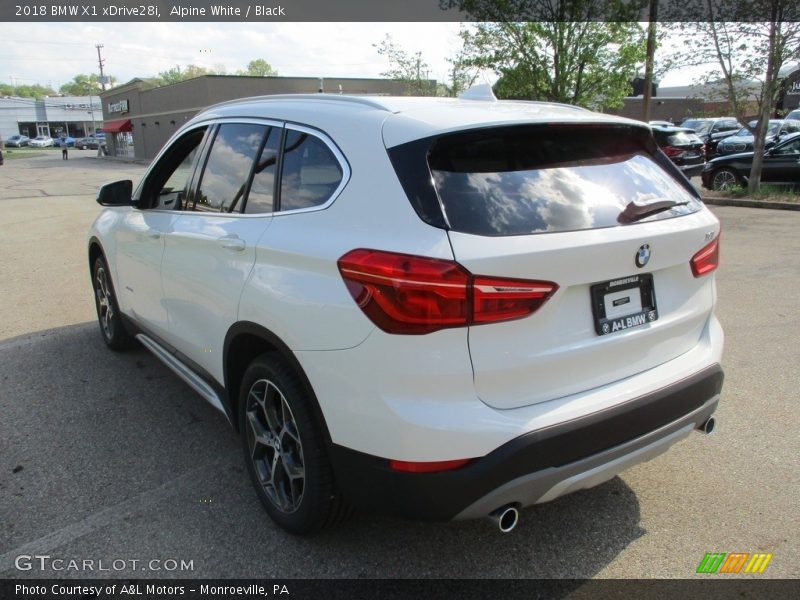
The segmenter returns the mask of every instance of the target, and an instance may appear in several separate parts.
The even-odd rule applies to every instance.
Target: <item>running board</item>
[[[225,415],[230,420],[219,396],[207,383],[175,356],[145,334],[140,333],[135,336],[145,347],[211,405]]]

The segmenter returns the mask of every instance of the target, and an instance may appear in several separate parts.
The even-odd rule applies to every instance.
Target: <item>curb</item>
[[[768,201],[762,201],[750,199],[714,198],[701,197],[702,201],[707,205],[724,206],[731,206],[753,208],[800,211],[800,202],[796,203]]]

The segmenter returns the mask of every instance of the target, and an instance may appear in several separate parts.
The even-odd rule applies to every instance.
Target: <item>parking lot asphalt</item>
[[[144,167],[72,153],[68,163],[56,155],[7,161],[0,169],[0,577],[226,577],[689,578],[707,552],[766,552],[775,555],[762,577],[799,578],[800,484],[800,372],[800,213],[727,207],[713,208],[723,224],[722,265],[718,272],[718,314],[726,332],[725,383],[714,435],[695,434],[655,460],[637,466],[604,485],[522,511],[520,524],[510,535],[501,534],[487,522],[427,523],[358,515],[340,527],[311,538],[296,538],[281,531],[266,517],[247,479],[237,437],[220,415],[143,349],[117,355],[104,347],[95,319],[85,249],[86,229],[99,210],[93,192],[101,181],[139,177]],[[91,570],[18,569],[19,555],[95,561]],[[165,570],[172,560],[186,563],[186,570]],[[99,563],[124,567],[100,572]]]

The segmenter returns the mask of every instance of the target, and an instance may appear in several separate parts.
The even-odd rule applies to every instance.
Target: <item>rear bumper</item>
[[[634,464],[647,460],[661,453],[705,422],[716,409],[723,380],[723,372],[719,365],[713,365],[685,379],[653,392],[601,411],[557,425],[528,433],[512,440],[488,454],[455,471],[424,474],[401,473],[390,469],[387,460],[336,445],[332,449],[332,460],[339,486],[352,503],[363,509],[384,514],[441,520],[474,518],[486,515],[496,508],[509,504],[524,506],[548,501],[575,490],[599,484]]]

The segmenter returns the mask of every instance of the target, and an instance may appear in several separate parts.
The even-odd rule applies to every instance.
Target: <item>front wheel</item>
[[[129,349],[134,345],[135,340],[125,328],[117,303],[107,264],[103,258],[99,257],[95,260],[92,271],[92,279],[99,325],[105,342],[112,349],[118,351]]]
[[[304,534],[316,532],[344,518],[350,510],[336,489],[320,426],[312,414],[298,376],[290,366],[276,353],[266,353],[255,359],[245,372],[240,389],[239,408],[239,421],[245,460],[252,482],[261,501],[271,518],[280,526],[291,533]]]
[[[726,168],[716,170],[712,177],[712,189],[719,191],[729,191],[735,187],[741,187],[742,182],[738,174],[734,170]]]

